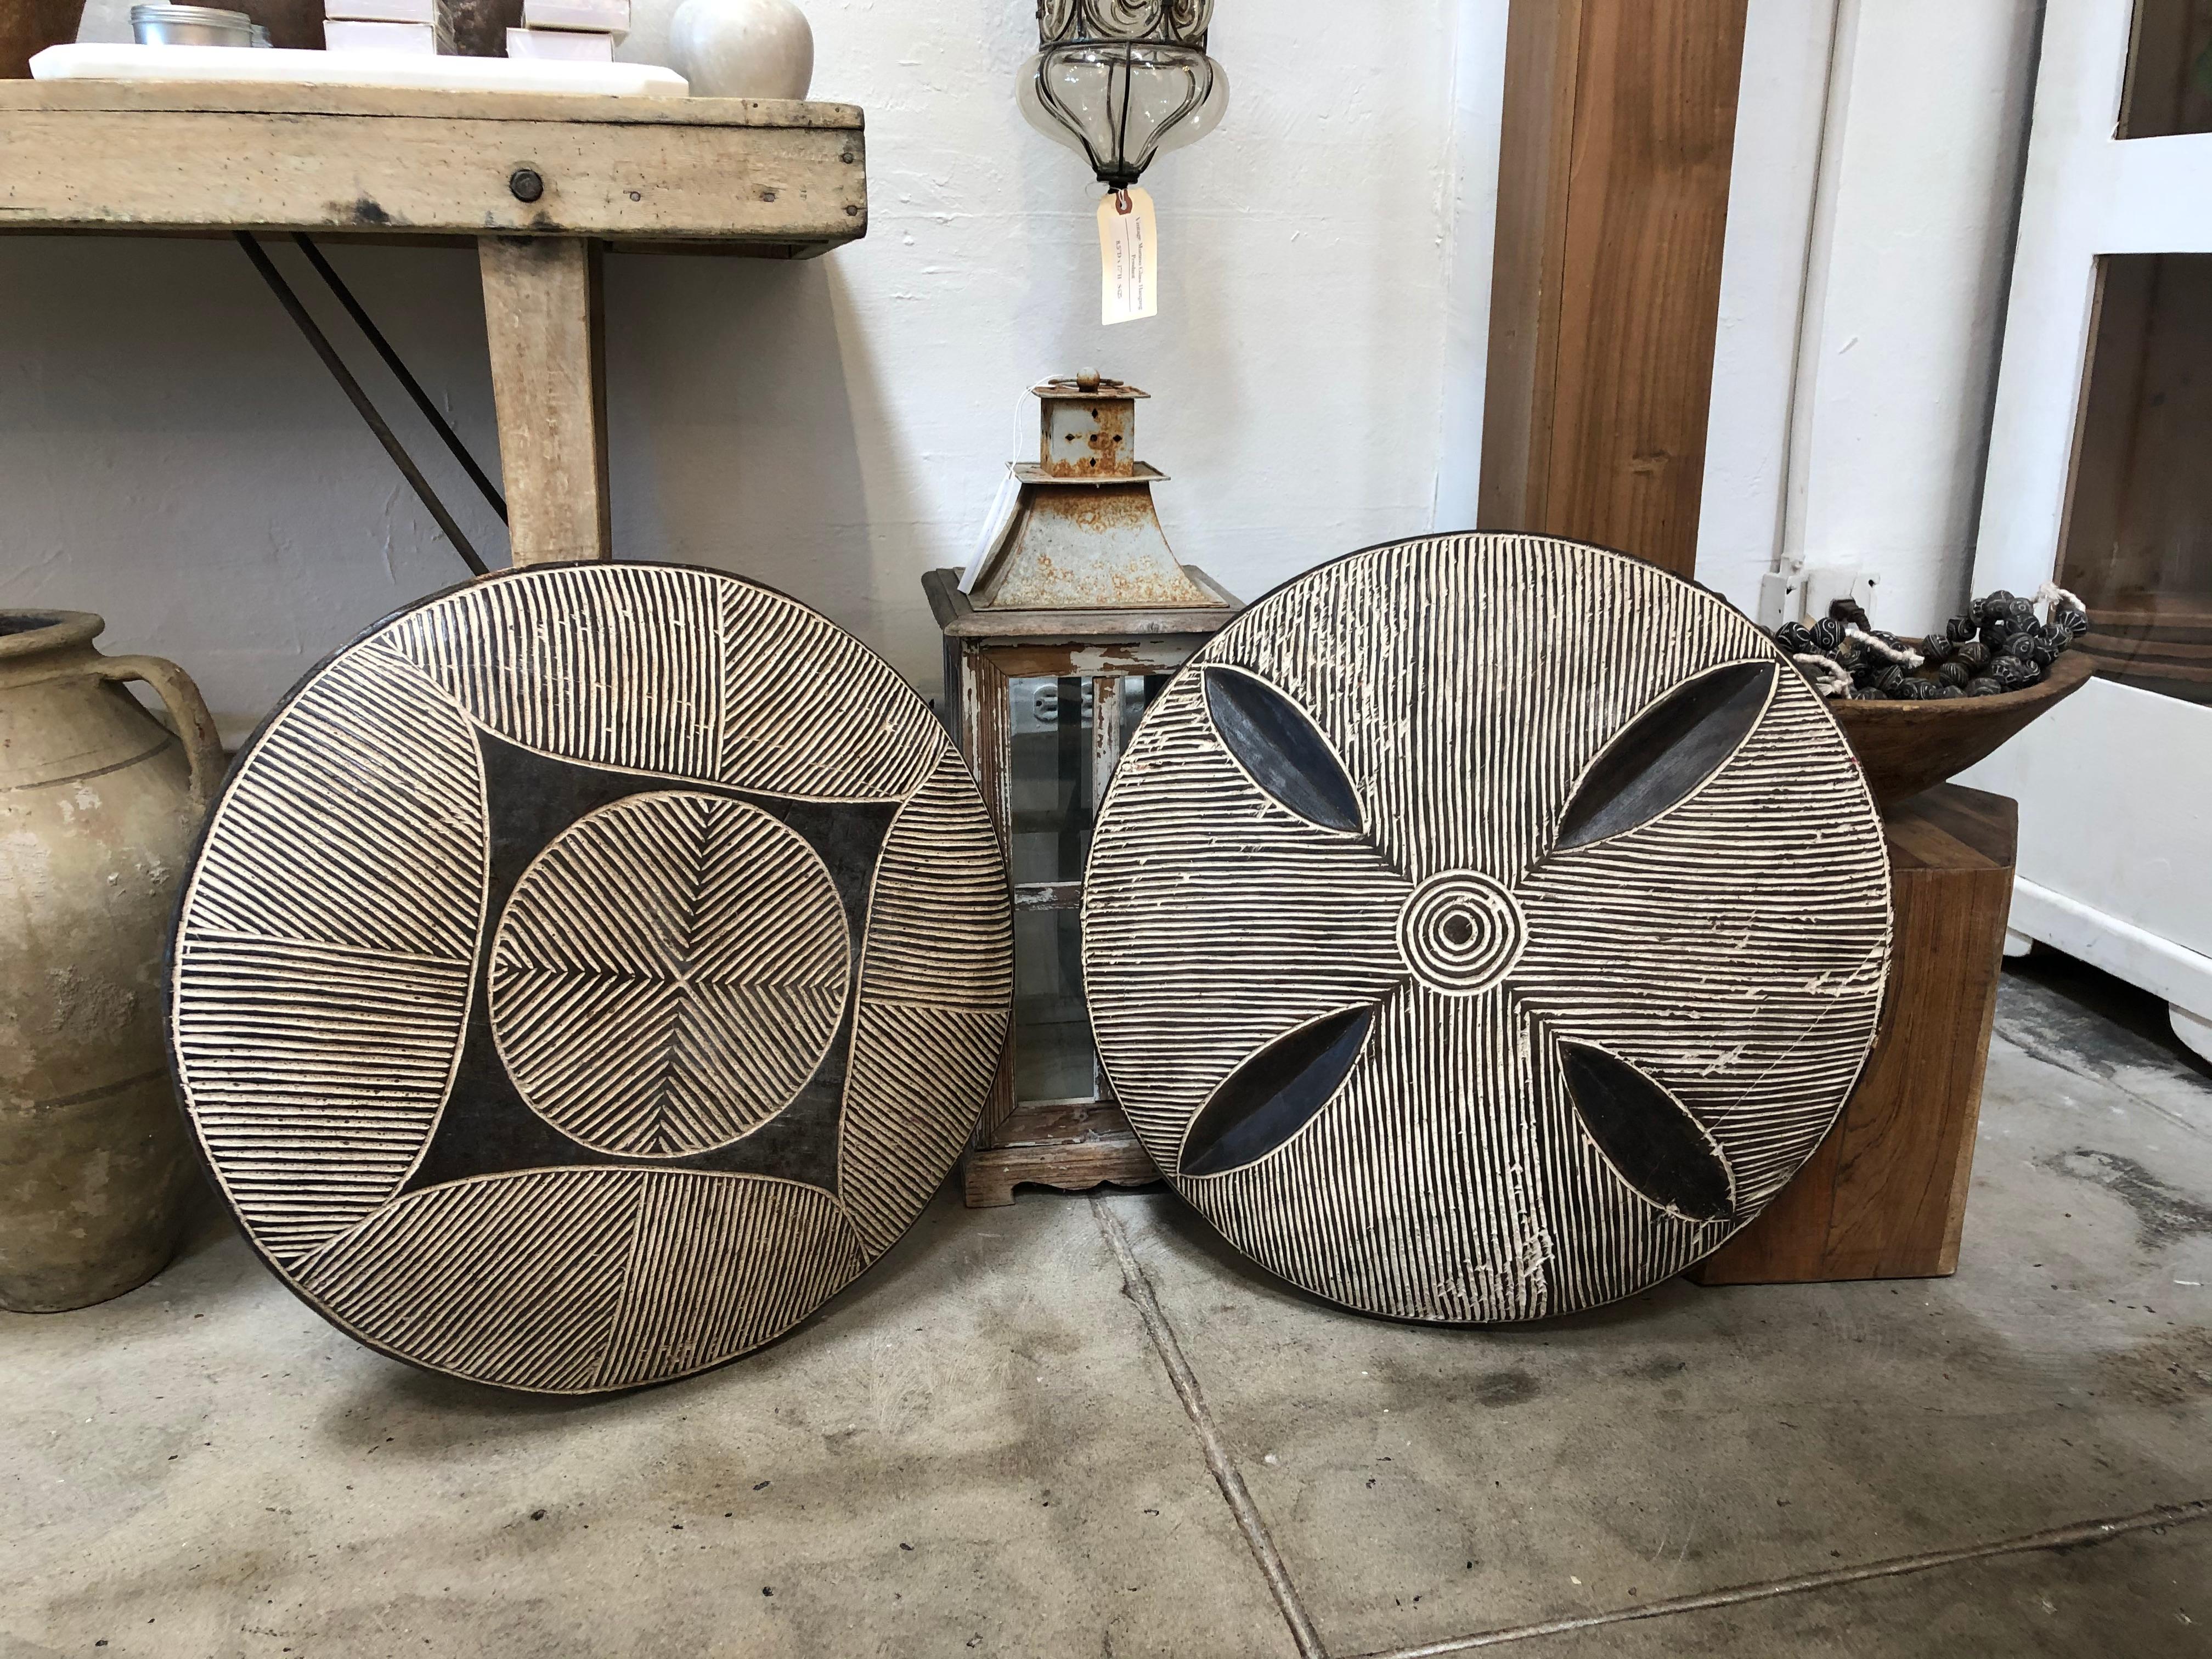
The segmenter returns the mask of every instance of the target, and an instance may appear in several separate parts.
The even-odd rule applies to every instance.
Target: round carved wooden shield
[[[1694,1263],[1758,1213],[1819,1145],[1856,1078],[1875,1035],[1890,939],[1888,872],[1880,821],[1833,718],[1755,626],[1717,597],[1640,562],[1584,545],[1525,537],[1460,536],[1385,545],[1321,567],[1249,608],[1169,684],[1131,743],[1108,797],[1085,872],[1084,973],[1097,1045],[1118,1098],[1148,1150],[1176,1187],[1239,1250],[1303,1288],[1359,1310],[1412,1319],[1478,1323],[1540,1317],[1624,1297]]]
[[[382,623],[311,674],[254,736],[215,811],[182,903],[173,964],[172,1041],[181,1093],[210,1168],[248,1236],[287,1285],[351,1335],[419,1365],[520,1390],[585,1394],[667,1380],[728,1359],[782,1334],[855,1277],[908,1226],[952,1164],[995,1076],[1011,1001],[1011,905],[998,842],[971,778],[928,708],[886,665],[822,617],[762,586],[707,570],[635,563],[532,568],[460,587]]]

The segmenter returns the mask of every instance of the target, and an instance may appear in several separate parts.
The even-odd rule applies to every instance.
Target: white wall
[[[1771,568],[1781,544],[1799,326],[1805,292],[1838,0],[1750,0],[1721,286],[1697,562],[1698,577],[1755,614],[1759,578]]]
[[[1807,115],[1820,94],[1808,55],[1817,0],[1753,0],[1754,30],[1737,146],[1739,180],[1723,274],[1723,324],[1699,557],[1700,574],[1749,610],[1756,605],[1758,577],[1777,560],[1813,567],[1858,566],[1882,578],[1875,620],[1899,632],[1923,632],[1966,599],[2021,171],[2040,0],[1841,0],[1824,137]],[[1790,399],[1775,395],[1793,319],[1788,257],[1806,244],[1804,191],[1817,164],[1818,183]],[[1760,528],[1778,525],[1761,556]]]
[[[619,552],[709,563],[758,576],[818,605],[933,686],[939,647],[917,581],[927,568],[960,563],[1013,447],[1018,395],[1033,379],[1090,363],[1146,387],[1139,450],[1173,476],[1158,497],[1177,550],[1249,598],[1323,557],[1431,526],[1444,421],[1448,285],[1472,280],[1452,264],[1451,234],[1495,169],[1494,115],[1488,162],[1454,154],[1467,98],[1458,49],[1463,9],[1502,44],[1502,0],[1421,0],[1355,10],[1321,0],[1223,6],[1213,37],[1236,89],[1224,128],[1153,169],[1164,246],[1163,317],[1107,331],[1098,325],[1091,186],[1078,160],[1021,124],[1012,76],[1035,39],[1026,0],[805,0],[817,34],[816,94],[867,107],[872,225],[866,240],[811,264],[637,255],[608,262],[613,483]],[[197,674],[233,738],[317,659],[383,615],[460,574],[433,526],[234,247],[221,242],[0,238],[0,605],[100,610],[112,648],[172,655]],[[337,248],[335,260],[482,455],[495,446],[472,256],[462,252]],[[503,557],[495,522],[412,418],[398,422],[471,534]],[[363,375],[398,421],[402,401],[379,373]]]
[[[1506,0],[1458,0],[1453,95],[1453,145],[1443,364],[1444,374],[1433,527],[1444,532],[1468,528],[1480,523],[1478,507],[1508,17]]]
[[[806,0],[818,36],[817,94],[868,109],[872,231],[865,241],[810,264],[637,255],[609,261],[617,545],[624,556],[696,561],[755,574],[820,606],[931,687],[938,653],[918,574],[963,559],[1004,463],[1029,439],[1028,383],[1088,363],[1147,386],[1139,447],[1173,476],[1158,499],[1178,551],[1249,598],[1318,560],[1382,538],[1474,522],[1506,0],[1424,0],[1353,10],[1320,0],[1224,3],[1213,40],[1237,90],[1223,131],[1154,168],[1164,246],[1164,316],[1109,331],[1096,323],[1091,191],[1078,161],[1020,123],[1011,79],[1034,39],[1026,0]],[[1864,565],[1885,578],[1877,620],[1922,629],[1965,599],[2014,216],[2039,0],[1752,0],[1717,349],[1698,574],[1749,610],[1777,561]],[[198,673],[233,738],[325,652],[459,572],[423,513],[233,246],[219,242],[0,237],[0,604],[99,609],[113,648],[171,654]],[[335,258],[482,455],[495,451],[473,256],[463,252],[337,247]],[[487,554],[504,557],[499,527],[356,344],[347,349]]]

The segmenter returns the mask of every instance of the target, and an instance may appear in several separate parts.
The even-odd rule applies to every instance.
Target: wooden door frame
[[[1482,526],[1572,537],[1632,552],[1685,576],[1693,574],[1747,0],[1512,0],[1509,26],[1479,508]]]

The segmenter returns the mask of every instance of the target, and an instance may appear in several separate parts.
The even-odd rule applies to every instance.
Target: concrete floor
[[[705,1378],[597,1405],[532,1404],[416,1372],[354,1346],[281,1290],[221,1225],[145,1290],[75,1316],[0,1316],[0,1656],[837,1656],[1441,1655],[1502,1644],[1540,1659],[1657,1655],[2212,1656],[2212,1076],[2185,1061],[2142,1006],[2061,963],[2008,976],[1959,1275],[1947,1281],[1704,1291],[1678,1281],[1624,1305],[1533,1328],[1471,1333],[1384,1325],[1318,1307],[1242,1267],[1166,1194],[1027,1197],[1010,1209],[968,1213],[945,1200],[878,1270],[787,1341]]]

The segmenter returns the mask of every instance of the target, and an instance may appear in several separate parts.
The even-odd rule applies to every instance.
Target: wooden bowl
[[[2094,673],[2095,660],[2077,648],[2060,654],[2043,680],[2025,690],[1987,696],[1919,702],[1832,701],[1828,705],[1861,763],[1878,808],[1885,809],[1953,776],[1990,754],[2035,719],[2079,689]]]

